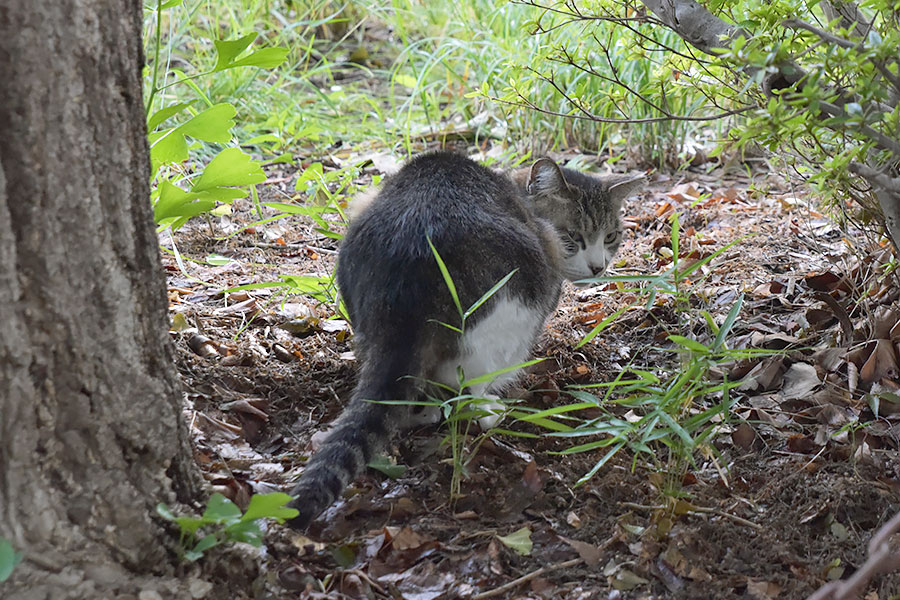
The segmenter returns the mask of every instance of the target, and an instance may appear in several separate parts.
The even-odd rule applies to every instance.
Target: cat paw
[[[498,401],[500,397],[492,394],[484,394],[484,401],[480,402],[475,405],[476,410],[484,411],[491,414],[484,415],[478,419],[478,423],[482,431],[486,431],[496,426],[503,417],[507,407]]]
[[[406,428],[414,428],[422,426],[436,424],[441,422],[442,414],[439,406],[421,406],[418,405],[410,407],[406,424]]]

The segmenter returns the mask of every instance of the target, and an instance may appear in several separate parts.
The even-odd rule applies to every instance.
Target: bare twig
[[[734,109],[711,115],[701,116],[686,116],[666,113],[661,117],[649,117],[636,119],[624,118],[620,119],[603,117],[594,114],[573,98],[558,84],[550,77],[544,75],[529,67],[525,67],[540,79],[551,85],[567,102],[579,110],[580,114],[564,113],[539,107],[529,100],[522,94],[517,92],[522,102],[518,103],[494,97],[490,99],[506,104],[528,108],[547,115],[606,123],[648,123],[668,121],[680,121],[703,122],[716,120],[742,113],[755,108],[755,105],[747,105]]]
[[[551,565],[540,568],[525,575],[496,588],[472,596],[472,600],[483,600],[504,594],[515,589],[521,585],[530,581],[547,573],[579,565],[585,560],[579,557]],[[614,535],[598,547],[599,552],[605,550],[611,545],[619,539],[619,535]]]
[[[532,580],[546,573],[578,565],[584,561],[581,557],[540,568],[494,589],[483,592],[472,596],[472,600],[483,600],[504,594],[515,589],[519,586]]]
[[[868,548],[868,557],[865,563],[846,580],[835,581],[827,583],[808,598],[808,600],[849,600],[858,598],[860,593],[873,578],[879,574],[900,569],[900,552],[891,548],[889,538],[900,530],[900,512],[877,531],[870,541]]]
[[[688,512],[707,514],[712,514],[735,521],[735,522],[759,531],[764,530],[763,526],[738,516],[716,508],[698,506],[691,504]],[[627,508],[645,511],[652,511],[665,510],[667,507],[663,505],[658,506],[644,505],[628,502],[621,502],[620,505]]]

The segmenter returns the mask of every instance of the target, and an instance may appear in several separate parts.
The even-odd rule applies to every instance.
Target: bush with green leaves
[[[758,0],[709,0],[702,5],[692,0],[641,0],[640,4],[618,0],[566,0],[562,2],[521,1],[540,12],[533,29],[545,39],[545,51],[531,62],[541,65],[526,82],[512,81],[501,99],[530,107],[535,81],[551,87],[566,104],[565,110],[552,109],[603,128],[608,124],[609,106],[617,110],[620,123],[630,121],[640,127],[655,121],[702,121],[738,115],[727,138],[742,150],[762,146],[771,151],[776,167],[793,170],[816,186],[822,195],[841,206],[851,197],[864,208],[856,214],[882,218],[895,244],[900,241],[900,58],[900,6],[893,0],[840,1]],[[575,75],[605,82],[606,91],[586,93]],[[628,74],[637,62],[652,66],[648,79],[636,80]]]
[[[279,523],[297,516],[298,510],[284,506],[292,500],[289,495],[282,493],[256,494],[251,497],[247,510],[243,513],[233,502],[217,492],[210,497],[205,511],[201,517],[177,516],[163,503],[157,504],[157,513],[164,518],[176,524],[180,531],[180,540],[179,547],[184,560],[195,561],[202,557],[205,551],[224,542],[243,542],[258,547],[262,544],[263,532],[260,526],[260,519],[271,519]]]
[[[281,64],[289,52],[282,48],[264,48],[244,54],[258,36],[254,31],[235,40],[212,40],[217,62],[208,70],[187,75],[183,68],[169,67],[173,61],[180,58],[171,44],[163,45],[164,16],[168,16],[168,23],[177,18],[190,19],[190,14],[173,15],[172,11],[186,11],[181,0],[157,0],[155,6],[149,5],[145,9],[152,18],[153,35],[145,35],[149,45],[147,54],[153,58],[147,70],[146,101],[147,124],[151,163],[152,199],[156,224],[177,229],[192,217],[211,212],[247,195],[247,187],[266,180],[261,165],[233,143],[232,129],[237,111],[233,103],[215,103],[194,83],[195,79],[238,68],[252,68],[271,69]],[[165,95],[172,86],[188,86],[197,94],[195,99],[180,102]],[[192,158],[194,165],[185,165]]]

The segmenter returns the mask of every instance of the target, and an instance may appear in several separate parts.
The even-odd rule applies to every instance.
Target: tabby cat
[[[340,249],[337,272],[338,285],[354,328],[360,378],[349,403],[325,441],[306,466],[289,505],[300,511],[291,524],[302,529],[330,505],[378,451],[417,416],[411,406],[373,403],[380,400],[417,400],[427,380],[457,387],[459,367],[469,379],[523,362],[559,300],[563,278],[575,281],[602,275],[623,239],[619,214],[622,201],[645,185],[644,176],[593,176],[561,167],[547,157],[537,160],[531,167],[500,174],[455,153],[436,152],[418,156],[386,180],[378,193],[362,200]],[[463,336],[437,322],[459,325],[459,315],[429,244],[429,239],[445,263],[464,308],[470,306],[507,274],[516,271],[504,286],[468,318]],[[489,397],[516,378],[511,372],[469,391],[476,396]]]

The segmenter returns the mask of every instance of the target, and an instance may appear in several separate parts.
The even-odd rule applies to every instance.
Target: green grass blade
[[[606,453],[601,460],[596,463],[589,472],[584,475],[576,482],[575,487],[582,485],[592,478],[597,472],[625,446],[625,442],[623,441],[617,444]]]
[[[560,406],[534,413],[518,418],[519,421],[531,422],[548,417],[591,408],[597,408],[597,402],[582,402],[568,405]]]
[[[518,270],[518,268],[516,268],[501,279],[466,311],[463,315],[463,319],[466,319],[503,287]]]
[[[461,318],[464,316],[464,312],[461,306],[456,287],[450,274],[443,260],[428,235],[426,239],[431,250],[436,260],[445,283],[450,293],[454,303]]]
[[[634,305],[634,303],[625,306],[608,316],[599,323],[586,335],[582,339],[575,347],[577,349],[583,346],[589,342],[601,332],[610,324],[622,314]]]
[[[712,351],[718,351],[724,348],[725,340],[733,326],[741,310],[745,294],[741,293],[729,312],[719,330],[712,346]]]
[[[461,387],[466,388],[484,383],[488,383],[493,381],[500,375],[528,367],[546,360],[545,358],[537,358],[491,372],[462,382]]]

